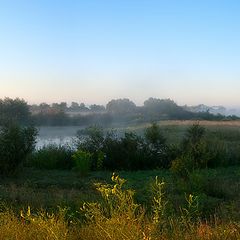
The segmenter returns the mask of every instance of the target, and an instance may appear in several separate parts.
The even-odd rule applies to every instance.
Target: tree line
[[[139,123],[144,122],[164,120],[234,120],[239,118],[235,116],[214,115],[208,112],[191,112],[178,105],[171,99],[166,99],[150,98],[146,100],[142,106],[136,106],[135,103],[128,99],[114,99],[108,102],[106,106],[94,104],[88,107],[83,103],[72,102],[69,107],[66,102],[58,103],[54,103],[50,105],[46,103],[42,103],[38,105],[30,105],[23,99],[16,98],[16,99],[7,98],[3,99],[0,99],[0,125],[4,125],[4,123],[15,122],[22,124],[29,124],[31,123],[38,126],[46,125],[51,126],[76,125],[76,126],[97,124],[108,125],[114,122]]]

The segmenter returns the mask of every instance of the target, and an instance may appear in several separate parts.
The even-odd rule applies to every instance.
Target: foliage
[[[131,113],[135,111],[136,111],[136,106],[133,102],[128,99],[118,99],[114,100],[114,99],[109,102],[108,102],[106,106],[106,110],[111,113],[118,114],[124,114]]]
[[[185,197],[187,205],[184,207],[180,207],[181,213],[182,214],[181,217],[184,225],[189,226],[187,225],[191,225],[192,222],[197,221],[200,215],[199,210],[199,205],[198,196],[195,196],[191,194],[187,195]]]
[[[41,211],[36,214],[31,212],[30,206],[26,211],[21,211],[21,213],[16,216],[12,211],[7,209],[3,212],[0,213],[0,239],[12,239],[29,240],[34,239],[38,240],[47,239],[68,239],[73,234],[69,234],[69,224],[65,221],[64,217],[64,213],[61,209],[58,214],[50,213],[45,211]]]
[[[9,184],[9,193],[15,201],[14,192],[18,191],[23,205],[13,205],[8,209],[0,202],[0,239],[80,239],[89,240],[94,239],[103,240],[107,239],[122,240],[128,239],[132,240],[149,239],[153,240],[161,239],[172,240],[187,239],[199,240],[232,239],[236,240],[240,238],[239,205],[239,167],[221,169],[207,169],[199,170],[198,175],[212,183],[217,179],[215,188],[223,187],[224,192],[232,193],[232,199],[225,199],[220,210],[215,211],[213,203],[216,199],[194,193],[190,194],[184,194],[185,190],[180,192],[175,189],[180,180],[176,182],[171,176],[167,170],[130,172],[122,172],[123,178],[115,174],[112,177],[112,182],[108,184],[109,173],[103,172],[91,173],[91,177],[83,179],[82,183],[86,185],[74,190],[75,181],[82,182],[78,177],[74,178],[73,172],[65,171],[34,171],[31,179],[26,173],[22,174],[22,186],[19,178],[14,180],[18,182],[15,189]],[[144,190],[144,186],[153,186],[153,196],[149,194],[148,203],[136,201],[139,192],[144,196],[151,192]],[[59,208],[57,198],[63,198],[76,199],[76,209],[68,202],[64,202],[65,206],[71,206],[67,208]],[[205,207],[212,206],[212,215],[203,217],[200,206],[204,200]],[[47,209],[43,202],[52,194],[51,207]],[[99,178],[103,183],[96,184],[98,194],[94,192],[91,185]],[[36,206],[32,207],[33,202],[39,200],[42,211],[36,211]],[[176,211],[169,213],[169,208],[173,201],[176,201]],[[46,177],[49,181],[45,188],[41,185],[37,187]],[[3,191],[3,179],[0,179],[1,195]],[[39,197],[42,191],[46,192],[45,197]],[[158,174],[153,183],[148,181]],[[73,193],[76,190],[80,191],[74,197]],[[25,192],[30,186],[34,187],[26,193]],[[86,192],[90,195],[83,200]],[[26,178],[31,180],[26,184]],[[58,182],[59,189],[55,188]],[[158,180],[164,177],[164,181]],[[65,181],[69,181],[68,186]],[[92,191],[96,195],[91,195]],[[127,176],[128,181],[124,180]],[[65,192],[67,187],[69,191]],[[84,200],[85,204],[81,205]]]
[[[77,144],[77,148],[81,153],[81,151],[90,153],[91,155],[91,164],[90,166],[92,170],[101,170],[103,166],[105,155],[103,150],[104,146],[106,140],[104,135],[103,128],[100,127],[96,125],[93,125],[77,133],[77,137],[78,139]]]
[[[95,125],[93,125],[77,133],[78,142],[77,143],[77,147],[90,152],[92,153],[96,153],[97,152],[103,148],[104,140],[104,135],[103,128],[99,126]]]
[[[73,158],[74,166],[74,170],[76,170],[82,176],[86,176],[89,172],[91,170],[92,160],[92,154],[88,152],[80,150],[79,150],[75,152],[72,157]]]
[[[190,172],[191,173],[196,169],[204,168],[208,167],[208,162],[210,158],[209,151],[206,139],[204,138],[205,136],[205,128],[199,125],[200,124],[195,124],[188,128],[188,129],[182,142],[182,154],[173,161],[171,167],[172,171],[183,177],[188,177]]]
[[[27,102],[22,99],[16,98],[17,99],[6,98],[4,99],[0,99],[0,126],[6,124],[12,123],[19,124],[28,124],[30,120],[30,113],[29,108],[27,104]]]
[[[48,145],[41,148],[41,149],[37,150],[28,157],[27,164],[28,166],[32,166],[36,168],[43,169],[70,169],[73,167],[72,158],[73,150],[66,146],[57,145],[51,144],[53,145]]]
[[[176,104],[173,100],[169,99],[164,99],[150,98],[144,102],[144,108],[143,106],[144,115],[145,119],[151,120],[170,119],[191,119],[194,117],[194,113],[185,110],[181,107]]]
[[[106,132],[105,134],[102,128],[95,126],[90,127],[78,133],[78,141],[77,148],[80,150],[91,152],[93,161],[92,166],[92,170],[100,169],[99,166],[105,169],[118,170],[120,169],[129,170],[150,169],[158,167],[168,168],[169,164],[169,159],[167,155],[167,147],[165,138],[162,135],[159,128],[155,123],[151,127],[146,130],[145,138],[141,137],[136,134],[132,132],[125,132],[122,137],[117,136],[113,131]],[[101,157],[101,165],[98,164]],[[83,132],[86,135],[82,136]]]
[[[100,192],[103,199],[104,200],[102,204],[94,204],[96,208],[96,213],[92,212],[94,211],[89,212],[89,207],[94,206],[91,204],[87,203],[83,206],[83,210],[88,220],[92,220],[96,221],[100,220],[97,217],[101,214],[104,218],[108,219],[112,217],[119,216],[124,216],[132,220],[136,219],[137,210],[139,207],[139,205],[135,203],[133,197],[135,193],[131,190],[127,190],[123,189],[123,185],[125,184],[126,180],[121,178],[117,175],[113,174],[111,180],[112,178],[113,185],[107,184],[96,184],[97,190]]]
[[[27,157],[34,149],[36,141],[37,131],[34,127],[22,127],[18,125],[13,124],[3,126],[0,130],[0,174],[9,175],[15,173],[18,167]]]
[[[156,175],[155,182],[152,187],[153,195],[153,200],[152,209],[153,219],[154,223],[158,224],[162,224],[165,222],[166,218],[166,211],[167,201],[165,198],[165,191],[164,193],[165,182],[163,181],[160,182],[157,176]]]
[[[152,167],[169,168],[170,160],[169,156],[168,158],[169,150],[170,150],[166,143],[166,139],[163,135],[161,131],[159,126],[154,122],[150,127],[146,128],[145,133],[146,149],[148,150],[150,161]]]

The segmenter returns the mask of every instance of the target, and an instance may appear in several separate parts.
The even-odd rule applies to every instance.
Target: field
[[[111,181],[112,171],[94,171],[83,177],[73,170],[42,170],[26,167],[22,167],[15,177],[0,178],[0,197],[1,201],[0,222],[0,239],[150,239],[240,239],[240,167],[237,165],[218,168],[197,170],[190,174],[189,180],[177,178],[170,170],[163,170],[159,169],[142,171],[118,171],[116,175],[126,180],[122,187],[120,180],[113,178],[114,182]],[[240,122],[213,122],[203,121],[199,123],[208,129],[208,137],[222,139],[230,146],[240,146]],[[187,128],[195,122],[191,121],[164,121],[159,123],[162,131],[169,143],[179,143]],[[147,124],[135,126],[117,128],[118,132],[133,131],[142,134]],[[236,157],[240,157],[236,151]],[[95,185],[99,182],[103,185]]]
[[[70,126],[62,127],[39,127],[39,133],[37,146],[41,148],[44,144],[53,143],[71,143],[73,138],[76,136],[77,131],[82,129],[85,127]],[[193,124],[199,121],[187,120],[180,121],[174,120],[168,120],[159,122],[158,123],[162,130],[164,135],[168,138],[170,142],[175,142],[179,140],[183,135],[187,128]],[[199,123],[208,129],[212,131],[219,131],[230,132],[231,135],[234,132],[240,133],[240,121],[200,121]],[[127,131],[133,131],[141,135],[142,135],[146,128],[152,124],[133,124],[129,125],[123,124],[121,125],[112,123],[114,124],[105,129],[108,130],[114,129],[120,133]]]

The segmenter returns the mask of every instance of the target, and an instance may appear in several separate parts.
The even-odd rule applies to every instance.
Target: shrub
[[[80,173],[81,176],[86,176],[89,172],[91,170],[92,160],[92,154],[86,151],[78,150],[79,151],[75,152],[73,156],[72,156],[74,164],[74,170],[75,170]]]
[[[85,216],[88,221],[93,222],[102,222],[108,220],[112,218],[120,218],[124,217],[127,221],[137,221],[137,217],[140,209],[140,205],[135,203],[134,198],[134,191],[129,189],[124,189],[124,185],[126,182],[126,180],[121,178],[113,173],[111,180],[112,179],[113,184],[103,184],[99,183],[95,184],[102,197],[101,203],[85,203],[81,209]]]
[[[205,138],[205,128],[199,125],[199,124],[195,124],[189,128],[186,133],[182,143],[181,155],[176,159],[172,162],[172,166],[171,167],[172,171],[176,173],[180,176],[188,178],[190,173],[197,169],[204,168],[208,167],[209,159],[210,161],[211,157],[207,142]]]
[[[78,131],[77,136],[77,148],[80,152],[84,152],[91,153],[91,167],[89,167],[93,170],[100,170],[102,169],[105,156],[103,149],[104,148],[105,136],[102,128],[96,125],[94,125],[80,131]]]
[[[81,131],[78,131],[77,134],[77,140],[78,138],[77,144],[77,148],[86,151],[93,153],[97,152],[103,148],[104,140],[104,133],[102,128],[96,125],[92,126],[91,126]],[[84,134],[84,138],[83,136]]]
[[[193,160],[191,156],[192,155],[183,155],[179,157],[172,161],[171,167],[171,171],[175,174],[180,177],[188,179],[189,175],[193,169]]]
[[[169,167],[170,159],[168,156],[168,149],[165,138],[163,137],[157,124],[154,124],[146,130],[145,138],[139,136],[132,132],[125,132],[124,136],[120,138],[115,132],[109,131],[105,135],[103,129],[96,126],[90,127],[78,133],[77,137],[79,138],[77,145],[78,150],[88,152],[92,154],[92,162],[91,166],[92,170],[99,170],[103,168],[113,170],[133,170],[152,169],[157,167],[164,168]],[[84,138],[81,134],[85,134]]]
[[[162,134],[160,128],[156,123],[152,123],[152,125],[146,129],[145,134],[145,138],[146,140],[149,144],[152,150],[157,151],[161,151],[163,147],[164,149],[166,144],[166,139]]]
[[[22,127],[15,124],[6,125],[1,128],[0,133],[0,174],[6,175],[10,175],[15,173],[18,167],[27,157],[33,150],[35,146],[36,140],[37,132],[36,128],[32,127]]]
[[[55,169],[71,169],[73,166],[72,159],[71,159],[73,151],[68,147],[67,146],[55,145],[51,145],[45,146],[37,151],[36,151],[29,157],[28,161],[28,165],[37,168],[42,169],[46,169],[50,170]]]
[[[145,136],[146,146],[145,148],[148,152],[149,157],[148,161],[151,167],[154,168],[158,167],[163,168],[169,168],[170,162],[170,160],[168,156],[168,147],[166,143],[166,139],[162,134],[159,126],[155,123],[153,123],[150,127],[146,129],[144,136]]]
[[[163,181],[159,181],[158,177],[156,176],[154,184],[152,185],[153,197],[152,211],[153,217],[153,222],[159,225],[164,223],[166,219],[166,207],[167,203],[165,195],[165,191],[164,186],[165,188],[165,182]]]

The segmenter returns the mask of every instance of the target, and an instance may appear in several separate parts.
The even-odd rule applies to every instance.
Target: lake
[[[74,126],[68,126],[54,127],[50,126],[52,127],[39,127],[38,130],[39,131],[38,134],[36,148],[38,149],[44,146],[44,145],[55,144],[59,145],[72,144],[76,138],[76,134],[78,130],[84,129],[84,127]]]

